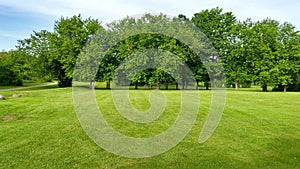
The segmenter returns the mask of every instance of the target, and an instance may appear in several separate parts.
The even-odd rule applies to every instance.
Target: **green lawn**
[[[197,120],[193,128],[184,140],[174,148],[160,155],[148,158],[136,159],[121,157],[105,151],[95,144],[85,133],[81,127],[73,107],[71,88],[57,88],[53,86],[48,87],[11,91],[1,91],[7,100],[0,101],[0,168],[135,168],[300,168],[300,93],[260,92],[258,88],[246,89],[235,91],[231,89],[227,90],[226,106],[219,126],[211,138],[203,144],[198,143],[199,134],[204,123],[210,105],[211,91],[200,90],[200,100],[201,106]],[[117,112],[113,105],[111,94],[109,90],[96,90],[98,104],[108,122],[117,130],[127,135],[135,137],[147,137],[155,135],[169,128],[176,118],[179,105],[180,92],[175,90],[163,91],[168,99],[167,109],[157,121],[147,124],[137,124],[125,120]],[[145,110],[150,107],[147,100],[150,90],[130,90],[131,103],[138,109]],[[24,95],[19,98],[9,97],[14,93],[18,93]]]

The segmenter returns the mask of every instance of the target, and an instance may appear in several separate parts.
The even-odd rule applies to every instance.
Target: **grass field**
[[[225,110],[219,125],[212,137],[206,143],[198,144],[198,138],[209,109],[211,96],[211,91],[200,90],[200,101],[201,105],[196,123],[185,139],[175,147],[160,155],[148,158],[137,159],[121,157],[105,151],[95,144],[86,134],[81,127],[73,107],[71,88],[59,88],[52,86],[38,88],[12,91],[0,91],[8,100],[0,100],[0,168],[300,168],[300,93],[261,92],[256,88],[235,91],[230,88],[227,92]],[[180,92],[175,90],[163,91],[168,99],[167,109],[156,122],[142,125],[126,121],[117,112],[113,105],[111,94],[109,90],[96,90],[97,101],[107,121],[117,130],[127,135],[135,137],[147,137],[155,135],[167,129],[173,123],[177,116],[177,112],[180,108],[179,104]],[[150,107],[147,100],[150,90],[130,90],[131,103],[138,109],[145,110]],[[23,97],[15,98],[9,97],[14,93],[20,93]]]

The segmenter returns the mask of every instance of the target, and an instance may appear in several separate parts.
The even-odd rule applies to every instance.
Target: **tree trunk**
[[[237,78],[235,81],[235,90],[238,90],[239,88],[239,84]]]
[[[91,89],[93,89],[94,91],[95,86],[95,82],[96,81],[92,80],[91,79],[90,84]]]
[[[72,78],[62,77],[60,78],[59,79],[58,86],[61,87],[71,87],[72,85]]]
[[[206,90],[209,90],[209,84],[210,83],[206,82],[205,83]]]
[[[287,85],[284,85],[284,92],[287,92]]]
[[[157,80],[157,85],[156,89],[159,90],[160,90],[160,80]]]
[[[188,81],[185,81],[185,89],[188,89]]]
[[[267,92],[267,85],[266,84],[262,86],[262,88],[263,92]]]
[[[110,89],[110,81],[109,79],[106,83],[106,88],[109,89]]]
[[[184,90],[185,88],[185,81],[183,79],[181,82],[182,86],[181,89]]]
[[[136,81],[135,84],[135,89],[138,89],[138,81]]]
[[[199,87],[198,84],[199,86],[199,81],[196,81],[196,89],[197,91]]]
[[[176,81],[176,90],[178,90],[178,83]]]
[[[71,87],[72,85],[72,78],[67,77],[65,72],[66,71],[62,69],[58,71],[58,86],[61,87]]]
[[[166,81],[165,88],[167,91],[168,89],[168,83]]]

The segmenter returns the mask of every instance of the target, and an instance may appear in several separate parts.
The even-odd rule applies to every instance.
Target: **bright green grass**
[[[201,106],[198,118],[193,128],[184,140],[174,148],[158,156],[140,159],[135,159],[120,157],[105,151],[96,145],[83,131],[77,119],[73,106],[71,88],[60,89],[55,87],[45,87],[32,89],[0,92],[8,99],[0,102],[0,168],[300,168],[300,93],[262,92],[256,92],[260,88],[246,89],[240,91],[228,90],[225,110],[218,128],[211,138],[203,144],[198,143],[199,134],[201,130],[210,105],[211,91],[201,90]],[[175,90],[169,91],[164,91],[169,101],[166,110],[157,121],[143,125],[127,121],[116,112],[109,90],[96,90],[99,107],[104,113],[104,117],[117,130],[124,134],[136,137],[148,137],[159,133],[170,127],[176,118],[179,105],[180,92]],[[130,96],[132,103],[140,110],[146,110],[150,106],[147,98],[150,91],[146,90],[130,90]],[[20,98],[11,98],[11,93],[20,93],[24,96]]]

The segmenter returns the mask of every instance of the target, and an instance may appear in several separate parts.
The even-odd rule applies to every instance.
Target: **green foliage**
[[[191,20],[208,38],[218,53],[217,55],[219,56],[227,73],[227,78],[232,79],[231,81],[238,80],[240,72],[243,68],[239,67],[241,66],[240,62],[244,62],[238,57],[241,55],[240,48],[240,40],[239,33],[241,26],[236,24],[236,17],[230,12],[225,12],[224,14],[221,8],[214,8],[210,10],[204,10],[198,13],[195,13]],[[211,74],[217,75],[221,73],[215,71]],[[205,80],[208,85],[209,78],[205,78],[201,80]],[[202,77],[209,77],[204,74]],[[206,71],[202,70],[201,72],[205,73]]]
[[[18,51],[23,52],[35,59],[31,62],[31,67],[33,74],[34,75],[30,78],[33,78],[38,81],[47,81],[52,80],[54,75],[54,71],[52,69],[53,67],[50,59],[51,57],[50,45],[50,41],[51,33],[47,31],[43,30],[39,32],[34,31],[34,33],[28,39],[20,40],[18,42]]]
[[[228,52],[228,48],[229,42],[227,38],[230,34],[231,29],[233,28],[236,22],[236,18],[231,12],[227,12],[223,13],[221,8],[216,7],[210,10],[203,10],[202,12],[196,13],[194,15],[191,20],[209,39],[217,51],[219,52],[220,56],[222,56]]]
[[[0,65],[1,69],[0,76],[0,85],[8,85],[21,86],[22,84],[22,80],[26,80],[31,78],[32,74],[32,66],[33,68],[32,61],[35,59],[30,56],[25,54],[25,53],[18,51],[11,51],[7,52],[1,52],[0,55]]]
[[[277,63],[276,64],[276,78],[275,80],[276,84],[283,86],[283,90],[286,91],[290,84],[297,84],[297,76],[300,69],[300,36],[293,25],[289,23],[285,23],[282,25],[280,25],[280,34],[278,39],[279,43],[280,52],[277,58],[276,59]],[[297,88],[293,89],[297,91]]]
[[[267,85],[270,84],[274,83],[275,74],[274,69],[276,62],[275,64],[275,59],[279,52],[278,44],[277,39],[279,32],[278,25],[279,27],[279,22],[270,19],[266,19],[264,20],[256,23],[253,29],[256,33],[255,35],[256,41],[256,45],[254,49],[255,53],[253,60],[255,64],[254,69],[254,73],[256,76],[256,78],[263,88],[263,92],[267,90]]]
[[[13,86],[22,86],[22,80],[18,75],[17,73],[10,69],[5,66],[0,66],[0,86],[8,86],[12,85]]]
[[[205,10],[199,13],[194,14],[192,19],[193,23],[201,29],[210,40],[214,46],[218,51],[225,68],[228,85],[234,84],[237,90],[241,83],[243,87],[248,87],[253,82],[259,83],[263,88],[263,91],[267,91],[267,86],[272,85],[283,86],[285,92],[289,86],[296,83],[297,76],[295,76],[300,69],[299,65],[300,55],[299,46],[300,48],[299,37],[299,33],[292,24],[288,23],[281,24],[277,21],[270,19],[265,19],[255,23],[248,19],[243,22],[237,22],[231,12],[222,13],[222,9],[218,8],[214,8],[210,10]]]
[[[67,18],[62,17],[55,23],[53,32],[44,31],[34,32],[30,38],[19,41],[18,50],[11,52],[8,60],[3,58],[2,62],[10,62],[11,70],[17,74],[20,79],[43,79],[47,80],[58,79],[60,88],[70,86],[74,75],[86,81],[94,80],[101,81],[106,81],[109,89],[115,72],[125,58],[145,49],[156,49],[168,51],[177,56],[192,70],[193,75],[185,77],[181,76],[172,77],[169,75],[175,72],[171,69],[166,70],[154,69],[144,70],[136,75],[119,72],[118,76],[122,76],[123,80],[129,80],[137,86],[147,84],[151,86],[155,84],[164,84],[167,89],[169,83],[180,85],[184,88],[189,82],[192,76],[196,79],[197,84],[203,82],[207,89],[211,86],[225,86],[217,81],[213,82],[210,78],[220,79],[226,75],[227,86],[244,87],[250,87],[252,83],[259,84],[266,92],[269,85],[279,86],[284,91],[296,89],[299,83],[298,74],[300,67],[300,36],[294,25],[287,22],[281,24],[277,21],[268,18],[261,21],[254,22],[250,19],[243,21],[238,21],[232,12],[225,12],[219,7],[209,10],[204,10],[194,14],[191,20],[182,14],[175,18],[169,18],[162,14],[155,16],[147,14],[138,19],[128,17],[119,21],[107,24],[107,29],[103,29],[98,21],[90,18],[84,20],[80,15]],[[74,67],[76,63],[78,67],[87,67],[74,74]],[[165,66],[173,61],[163,61],[163,56],[158,62]],[[148,59],[136,62],[139,66],[149,63]],[[188,46],[197,43],[197,52]],[[136,64],[126,65],[126,69],[133,69]],[[164,31],[156,32],[158,27],[163,27]],[[202,32],[196,30],[190,25],[197,26]],[[225,70],[219,69],[221,62]],[[97,32],[96,36],[91,35]],[[101,51],[97,50],[100,46]]]
[[[167,51],[177,56],[187,64],[194,72],[196,74],[194,67],[202,67],[200,59],[194,51],[185,44],[176,38],[178,34],[186,38],[184,35],[193,33],[191,28],[187,27],[187,29],[179,30],[177,24],[184,24],[177,18],[171,19],[163,15],[153,16],[149,14],[145,14],[142,18],[136,20],[132,18],[126,18],[118,22],[114,22],[107,25],[107,30],[101,30],[89,42],[90,46],[84,49],[81,56],[78,61],[79,66],[80,65],[86,68],[78,72],[83,80],[93,79],[92,74],[97,71],[96,79],[99,81],[106,81],[109,83],[112,79],[116,70],[124,60],[126,58],[138,52],[139,54],[135,61],[125,66],[127,71],[129,70],[133,70],[144,65],[150,66],[159,65],[165,69],[152,69],[136,75],[130,74],[127,75],[127,79],[132,80],[132,84],[141,83],[150,83],[151,86],[155,80],[157,84],[165,83],[166,89],[168,84],[174,82],[174,78],[177,82],[181,81],[182,87],[189,82],[190,78],[189,76],[183,76],[185,72],[181,72],[181,76],[170,77],[170,74],[174,74],[175,66],[179,66],[177,69],[181,68],[176,61],[169,56],[168,60],[165,54],[148,54],[150,57],[146,57],[147,53],[146,51],[145,54],[139,52],[148,49]],[[160,33],[155,32],[156,27],[161,27],[163,26],[164,32]],[[203,49],[204,41],[202,44],[198,44],[199,48]],[[203,34],[195,35],[203,39]],[[122,72],[118,72],[119,76],[124,75]],[[144,32],[139,33],[142,27]],[[104,44],[103,49],[98,48]],[[94,66],[96,62],[100,66]],[[169,34],[174,35],[174,37],[168,36]],[[182,33],[178,33],[178,31],[183,31]],[[181,77],[185,77],[182,79],[178,79]],[[143,33],[148,31],[150,33]],[[106,38],[109,38],[109,42]],[[94,68],[100,68],[97,70]]]
[[[65,18],[63,17],[59,20],[55,22],[54,28],[54,32],[50,32],[43,30],[40,32],[36,32],[28,39],[23,40],[19,41],[18,47],[20,51],[24,51],[28,54],[32,55],[37,58],[38,71],[40,69],[40,76],[45,76],[57,78],[59,81],[59,87],[67,87],[72,85],[72,78],[73,72],[77,57],[85,44],[88,40],[89,36],[96,32],[101,27],[98,21],[90,18],[84,20],[80,15],[69,18],[67,17]]]

